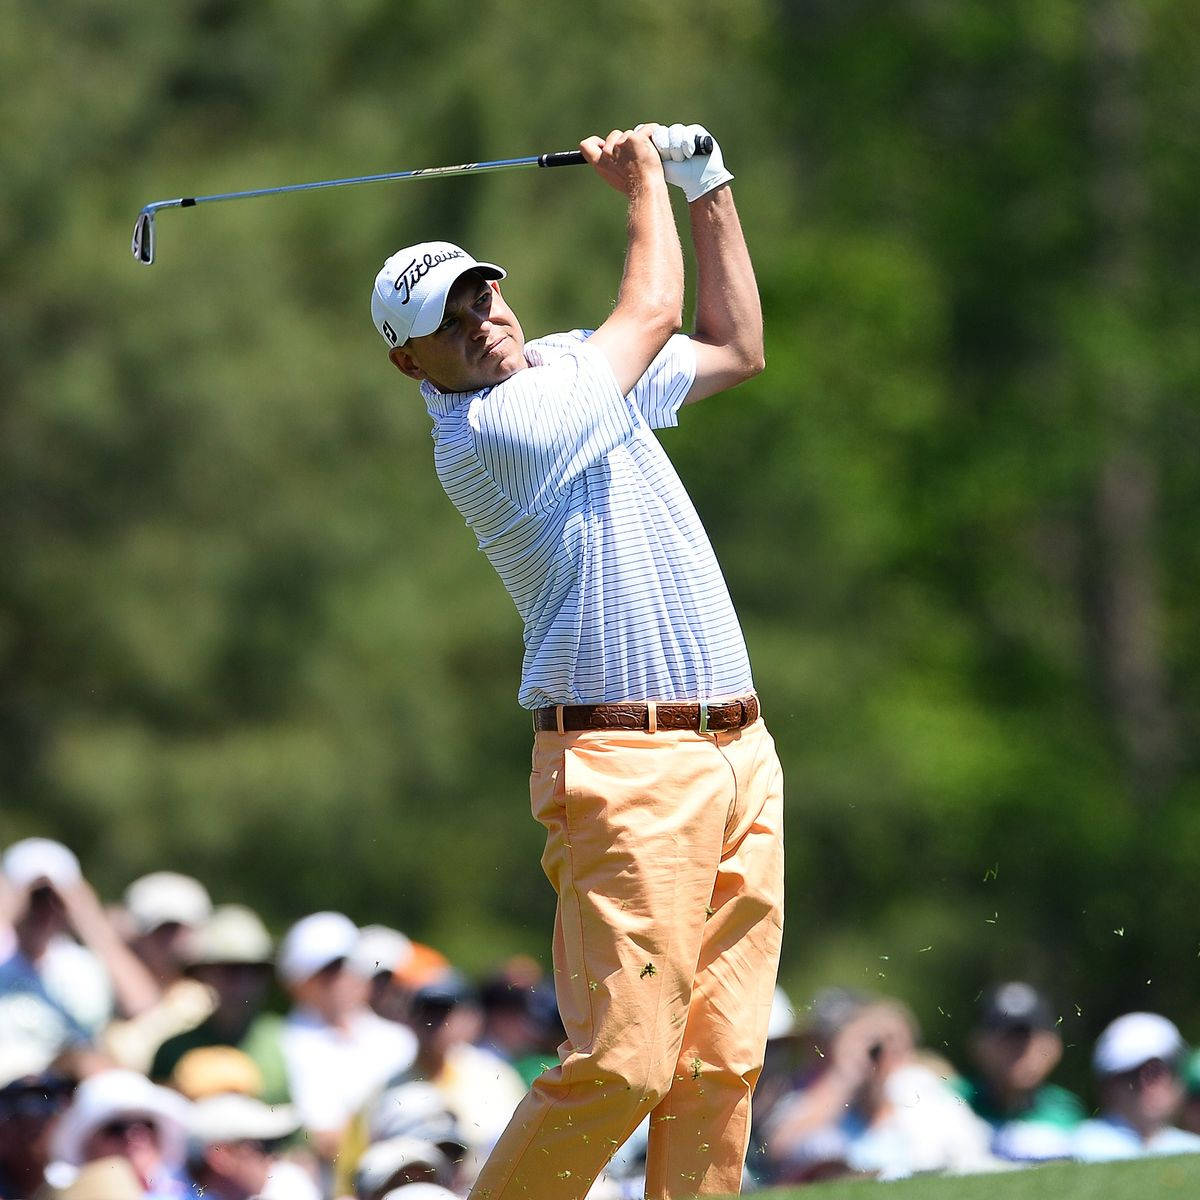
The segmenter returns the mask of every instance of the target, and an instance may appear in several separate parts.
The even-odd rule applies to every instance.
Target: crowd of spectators
[[[257,914],[238,904],[214,904],[199,880],[159,871],[132,882],[118,904],[103,905],[67,846],[33,837],[8,847],[0,861],[0,1200],[253,1200],[446,1200],[463,1195],[534,1077],[555,1063],[562,1034],[550,979],[527,957],[510,958],[483,981],[470,982],[439,952],[383,925],[360,928],[340,912],[315,912],[296,921],[276,944]],[[799,1008],[777,992],[746,1170],[746,1188],[851,1175],[888,1179],[928,1172],[957,1173],[1011,1169],[1052,1160],[1094,1161],[1200,1151],[1200,1054],[1191,1056],[1176,1025],[1162,1015],[1137,1011],[1114,1018],[1094,1044],[1092,1107],[1051,1081],[1064,1047],[1047,998],[1026,982],[1006,982],[984,993],[963,1070],[923,1047],[914,1015],[896,999],[831,988]],[[589,1200],[641,1197],[647,1128],[643,1124],[618,1153]]]

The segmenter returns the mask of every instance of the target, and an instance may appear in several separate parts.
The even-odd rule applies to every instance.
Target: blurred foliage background
[[[137,267],[127,251],[134,214],[147,200],[570,148],[584,135],[649,119],[704,121],[722,142],[765,298],[769,369],[750,385],[700,406],[664,437],[724,562],[788,780],[790,888],[783,980],[800,1000],[826,982],[871,987],[910,1001],[930,1043],[956,1055],[978,991],[996,977],[1030,977],[1055,995],[1077,1076],[1098,1027],[1125,1008],[1160,1009],[1200,1039],[1200,763],[1197,759],[1200,241],[1196,238],[1199,19],[1188,0],[731,0],[588,4],[176,0],[173,4],[14,0],[0,15],[0,531],[0,842],[42,833],[70,843],[106,897],[154,867],[196,873],[220,900],[251,902],[276,926],[327,906],[396,925],[477,970],[512,950],[546,953],[554,897],[537,868],[541,837],[527,810],[528,718],[516,705],[521,630],[511,604],[434,478],[424,406],[386,360],[366,303],[375,269],[398,244],[445,236],[510,267],[506,292],[530,335],[602,320],[616,296],[625,235],[621,201],[584,169],[386,185],[163,213],[156,266]]]

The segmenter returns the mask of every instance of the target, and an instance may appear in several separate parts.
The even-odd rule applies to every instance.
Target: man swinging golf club
[[[756,285],[719,147],[695,154],[699,126],[650,126],[585,139],[580,150],[599,176],[627,198],[628,249],[616,307],[595,332],[577,330],[528,341],[497,285],[506,272],[445,241],[409,246],[389,258],[375,281],[371,312],[394,365],[419,385],[433,422],[437,475],[509,591],[526,626],[519,702],[533,712],[532,809],[548,833],[543,866],[559,896],[553,946],[556,991],[566,1034],[558,1066],[542,1074],[517,1110],[470,1193],[475,1200],[581,1200],[610,1157],[647,1114],[651,1116],[646,1196],[673,1198],[739,1191],[749,1131],[751,1092],[760,1070],[780,948],[783,880],[781,770],[754,693],[746,648],[720,569],[693,506],[652,430],[676,425],[679,408],[747,380],[763,368],[762,320]],[[698,270],[695,331],[680,336],[684,265],[666,184],[685,191]]]

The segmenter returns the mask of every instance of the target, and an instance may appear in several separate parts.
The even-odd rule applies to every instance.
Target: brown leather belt
[[[547,706],[533,711],[534,729],[540,732],[602,730],[626,730],[650,732],[661,730],[687,730],[699,732],[723,732],[741,729],[758,720],[760,713],[757,695],[750,695],[709,704],[678,702],[630,702],[590,705]]]

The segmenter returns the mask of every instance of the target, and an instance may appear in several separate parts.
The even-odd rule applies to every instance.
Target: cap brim
[[[440,294],[432,294],[425,301],[417,317],[410,328],[409,337],[428,336],[441,325],[449,292],[457,281],[465,275],[475,273],[488,280],[497,281],[506,277],[504,269],[494,264],[482,262],[477,262],[455,274]]]

